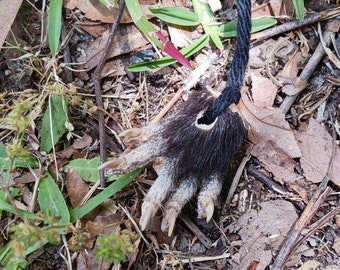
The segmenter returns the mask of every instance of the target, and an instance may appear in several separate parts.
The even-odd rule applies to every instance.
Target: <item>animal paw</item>
[[[126,173],[138,167],[144,166],[158,158],[162,160],[157,169],[158,177],[147,193],[142,206],[142,215],[140,219],[140,227],[144,230],[148,225],[159,209],[163,209],[163,217],[161,229],[171,235],[177,218],[185,204],[198,192],[197,203],[198,218],[204,218],[208,221],[212,218],[214,211],[214,206],[222,188],[223,183],[228,173],[229,164],[235,153],[245,140],[247,131],[241,117],[238,112],[229,108],[210,125],[200,124],[198,120],[207,108],[215,98],[210,92],[193,93],[188,100],[178,107],[176,112],[162,121],[142,129],[134,129],[124,133],[129,137],[129,141],[137,146],[129,152],[123,153],[119,158],[106,162],[103,166],[111,173]]]

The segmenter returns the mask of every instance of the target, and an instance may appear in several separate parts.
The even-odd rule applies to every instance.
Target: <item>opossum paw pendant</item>
[[[160,208],[164,211],[161,229],[171,235],[177,218],[185,204],[198,192],[197,203],[198,218],[204,218],[208,221],[213,217],[214,205],[219,195],[228,171],[229,164],[234,154],[245,140],[247,131],[242,119],[238,113],[229,108],[210,125],[198,124],[198,118],[215,98],[208,92],[193,93],[188,101],[177,108],[176,113],[156,124],[140,129],[133,129],[125,133],[129,140],[137,144],[136,148],[127,153],[123,153],[119,158],[103,164],[110,173],[126,173],[138,167],[144,166],[157,159],[161,161],[156,169],[158,177],[146,195],[142,207],[142,215],[140,221],[141,229],[145,229]]]

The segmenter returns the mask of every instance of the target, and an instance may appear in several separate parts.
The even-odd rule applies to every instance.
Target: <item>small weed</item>
[[[134,242],[138,240],[139,236],[134,232],[130,231],[126,229],[123,230],[118,226],[115,232],[108,235],[103,235],[99,236],[97,240],[101,247],[95,248],[95,252],[97,256],[97,259],[101,260],[108,261],[108,262],[113,261],[115,265],[117,265],[126,258],[126,254],[132,252],[134,248]]]

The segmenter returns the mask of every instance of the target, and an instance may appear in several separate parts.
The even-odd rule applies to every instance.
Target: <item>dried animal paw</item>
[[[214,204],[220,192],[228,171],[229,164],[234,154],[245,140],[247,131],[240,115],[231,106],[210,125],[201,124],[197,123],[207,108],[216,98],[208,91],[202,91],[191,94],[190,98],[179,106],[174,114],[159,122],[141,129],[133,129],[126,132],[126,136],[138,146],[132,150],[123,154],[118,158],[107,162],[103,165],[109,173],[126,173],[138,167],[144,166],[158,158],[162,160],[157,170],[158,177],[146,195],[142,207],[142,215],[140,221],[141,229],[145,229],[160,207],[163,211],[162,231],[167,231],[170,236],[174,228],[176,219],[184,206],[194,195],[198,190],[197,206],[198,218],[204,218],[208,221],[212,218],[214,210]]]

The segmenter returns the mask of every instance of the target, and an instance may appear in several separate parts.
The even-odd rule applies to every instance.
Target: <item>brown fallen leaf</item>
[[[254,88],[252,89],[253,95],[253,101],[250,101],[243,88],[242,97],[239,106],[241,114],[249,125],[249,130],[248,137],[255,145],[262,141],[273,141],[277,147],[284,152],[291,158],[297,158],[301,156],[301,152],[298,146],[293,133],[288,123],[285,119],[285,116],[280,109],[267,106],[257,106],[257,101],[261,104],[268,103],[270,102],[259,98],[254,93],[261,91],[273,91],[270,89],[264,89],[262,85],[260,90]],[[271,95],[266,95],[265,92],[261,96],[266,96],[271,97]],[[263,80],[268,80],[270,79],[263,78]]]
[[[167,27],[170,37],[171,42],[173,43],[175,47],[183,48],[189,45],[191,40],[192,40],[191,32],[189,27],[187,27],[176,25],[168,24]],[[179,7],[183,7],[183,3],[182,1],[164,0],[162,2],[162,6],[165,7],[172,7],[176,6]]]
[[[5,40],[13,22],[15,18],[22,3],[22,0],[4,0],[0,1],[0,45],[1,49]]]
[[[295,180],[301,177],[296,172],[295,174],[294,169],[298,164],[282,150],[277,147],[274,142],[270,141],[262,141],[254,146],[252,150],[251,154],[255,156],[263,163],[264,167],[274,175],[276,180],[282,184],[285,183],[295,182]]]
[[[72,146],[73,146],[74,149],[83,149],[91,145],[92,141],[93,141],[92,137],[88,135],[84,135],[84,136],[75,140]]]
[[[133,25],[121,25],[118,32],[113,39],[113,43],[116,46],[111,46],[108,56],[109,58],[126,53],[133,51],[141,47],[145,46],[148,42],[142,35],[138,29]],[[109,31],[105,31],[101,37],[99,37],[91,43],[89,45],[85,50],[85,54],[77,58],[77,63],[84,63],[83,68],[86,69],[93,69],[99,62],[102,53],[104,49],[109,35]]]
[[[281,15],[281,12],[282,0],[270,0],[270,2],[269,2],[274,15],[275,16],[277,17]]]
[[[83,12],[85,17],[93,21],[99,21],[105,23],[113,23],[115,17],[119,9],[111,8],[113,9],[106,8],[104,4],[97,0],[91,0],[87,1],[81,0],[68,0],[63,6],[68,9],[73,10],[77,8]],[[147,19],[155,17],[154,16],[149,9],[150,6],[155,7],[159,7],[154,0],[148,1],[139,1],[144,15]],[[120,22],[123,23],[128,23],[133,22],[127,10],[125,9]]]
[[[304,176],[310,181],[317,183],[321,182],[326,175],[331,159],[332,152],[334,152],[334,155],[332,159],[332,163],[330,168],[329,175],[331,181],[338,186],[340,186],[340,153],[339,146],[335,144],[335,149],[332,151],[333,139],[322,125],[312,118],[311,117],[306,131],[296,131],[295,136],[302,153],[302,156],[300,160]]]
[[[259,211],[253,209],[249,210],[234,223],[228,226],[227,230],[233,233],[237,232],[241,238],[240,250],[233,257],[233,265],[232,269],[237,270],[245,269],[254,261],[260,261],[256,269],[259,270],[264,269],[270,264],[274,254],[278,249],[285,238],[288,232],[298,217],[295,211],[293,204],[287,201],[281,200],[277,200],[273,201],[270,201],[259,204]]]
[[[25,184],[27,184],[35,182],[38,179],[36,178],[40,178],[44,177],[43,172],[44,174],[44,170],[42,169],[34,169],[33,171],[35,175],[34,175],[30,172],[25,174],[22,176],[14,179],[13,182],[13,186],[17,187],[18,186]]]
[[[79,207],[86,194],[88,193],[89,189],[88,185],[86,184],[76,172],[75,170],[71,168],[67,172],[67,185],[66,183],[67,192],[69,196],[71,203],[73,207]]]

